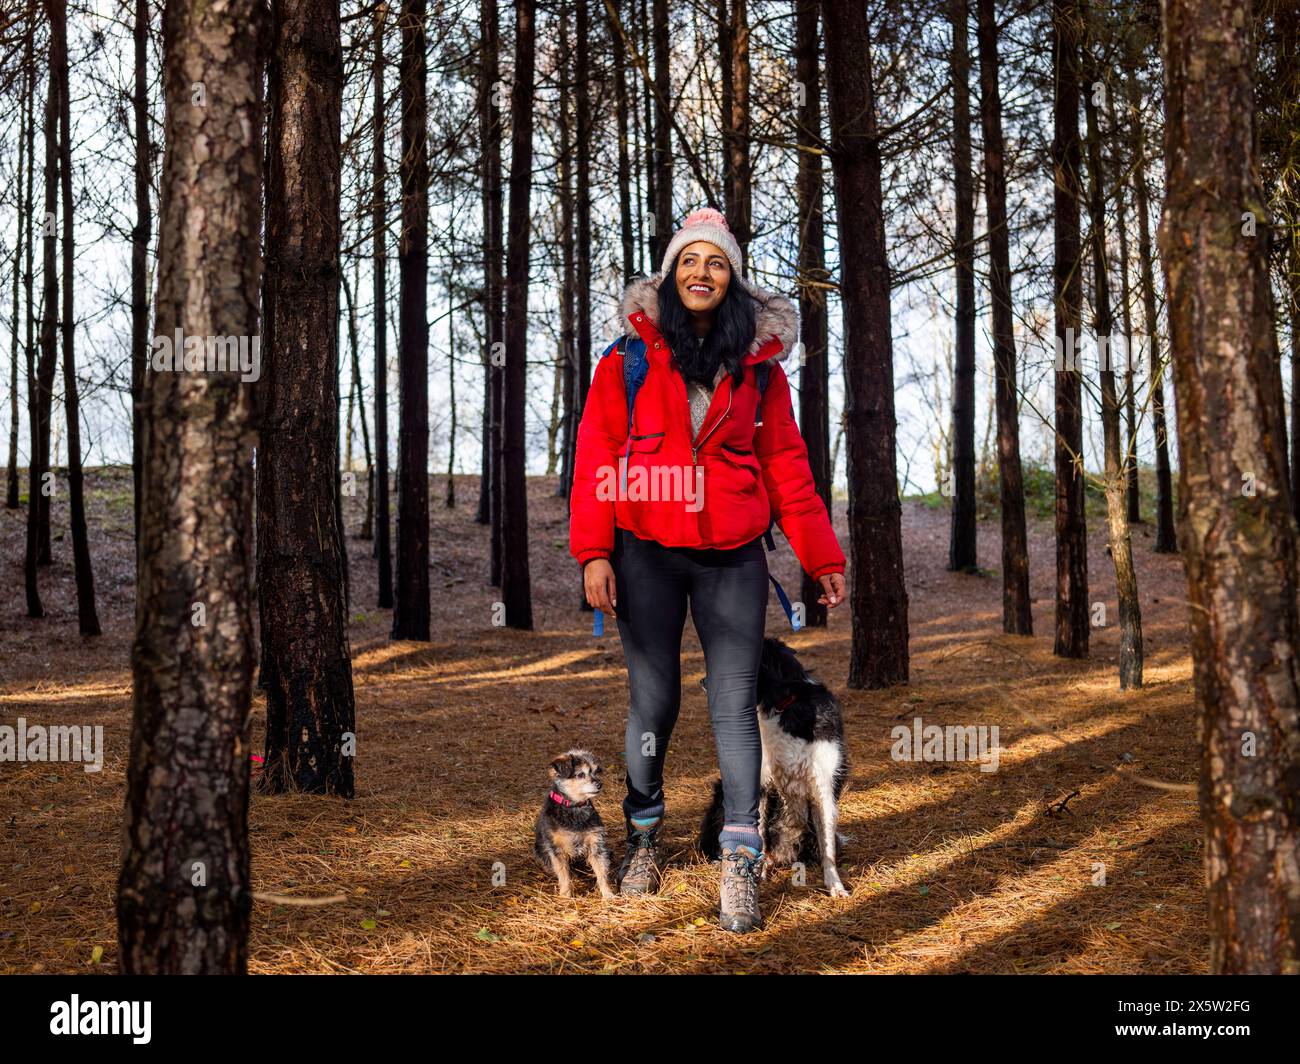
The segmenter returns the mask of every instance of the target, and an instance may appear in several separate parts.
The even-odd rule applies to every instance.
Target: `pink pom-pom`
[[[730,232],[725,216],[715,208],[706,207],[697,210],[690,214],[683,223],[683,228],[703,224],[711,224],[720,226],[725,232]]]

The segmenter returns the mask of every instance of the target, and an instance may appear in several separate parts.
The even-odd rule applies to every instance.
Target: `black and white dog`
[[[758,677],[758,715],[762,744],[760,827],[769,863],[787,865],[799,860],[807,863],[821,861],[825,886],[832,896],[844,897],[850,894],[837,873],[838,803],[849,770],[840,704],[824,685],[812,679],[789,646],[770,636],[764,642]],[[719,779],[701,828],[698,846],[712,861],[721,857],[718,839],[724,820],[722,785]]]

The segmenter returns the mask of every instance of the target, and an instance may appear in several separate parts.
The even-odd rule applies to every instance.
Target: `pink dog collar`
[[[584,805],[588,802],[576,803],[552,789],[549,793],[549,798],[557,803],[567,807]]]

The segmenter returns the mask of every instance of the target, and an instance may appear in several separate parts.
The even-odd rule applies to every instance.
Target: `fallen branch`
[[[1062,850],[1077,848],[1075,844],[1053,842],[1049,840],[1031,840],[1027,841],[1012,841],[993,844],[979,848],[976,853],[1003,848],[1046,848]]]
[[[1058,817],[1063,814],[1075,815],[1068,808],[1068,802],[1074,798],[1079,796],[1081,792],[1076,789],[1059,801],[1049,804],[1044,810],[1044,815],[1051,817]]]
[[[306,898],[263,892],[253,892],[253,898],[257,901],[286,906],[309,907],[315,907],[339,903],[349,900],[346,894],[331,895],[311,898]]]

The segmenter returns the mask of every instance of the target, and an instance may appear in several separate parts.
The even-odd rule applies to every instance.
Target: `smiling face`
[[[678,256],[675,280],[678,296],[684,307],[700,320],[711,320],[713,313],[723,300],[731,279],[731,267],[726,255],[714,244],[704,241],[697,241],[686,246]]]

